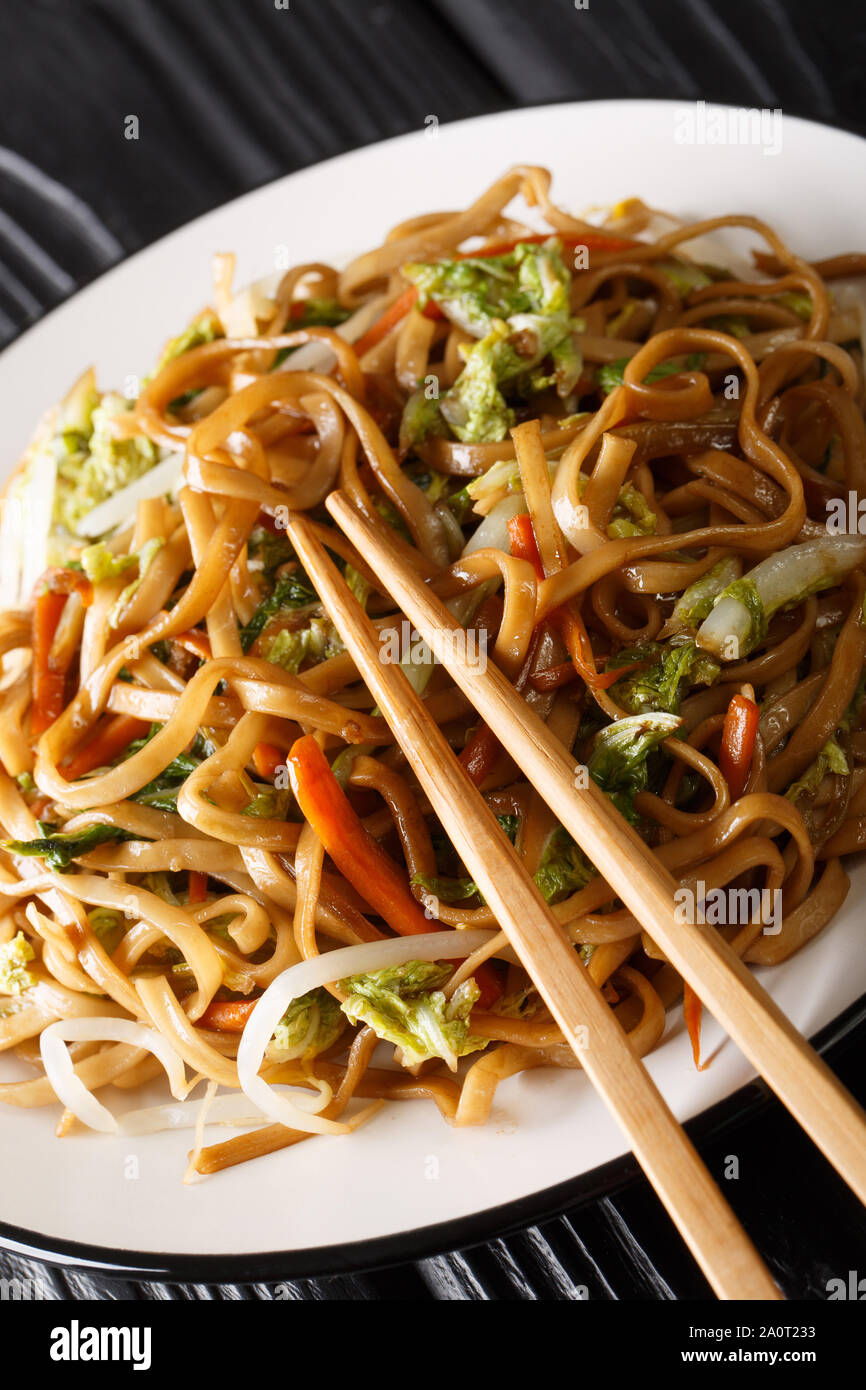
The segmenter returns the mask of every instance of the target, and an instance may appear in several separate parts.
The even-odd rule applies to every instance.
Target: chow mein
[[[702,1007],[407,623],[375,574],[331,521],[324,500],[337,487],[446,604],[477,651],[494,662],[677,879],[684,920],[711,921],[747,963],[781,963],[829,924],[849,891],[844,859],[866,845],[866,726],[864,720],[866,541],[857,528],[865,484],[863,253],[806,262],[760,220],[740,214],[687,223],[634,199],[578,219],[557,206],[543,167],[510,170],[464,210],[412,217],[342,270],[313,260],[249,289],[235,290],[233,257],[216,257],[213,303],[166,345],[150,376],[122,394],[102,391],[88,370],[43,422],[5,492],[0,540],[0,1043],[20,1064],[0,1088],[7,1106],[55,1108],[58,1135],[191,1130],[188,1176],[213,1172],[321,1134],[347,1134],[389,1101],[428,1101],[453,1125],[483,1124],[502,1080],[532,1068],[579,1066],[431,808],[286,535],[290,513],[304,512],[379,634],[382,659],[400,662],[640,1056],[656,1047],[680,998],[698,1065]]]

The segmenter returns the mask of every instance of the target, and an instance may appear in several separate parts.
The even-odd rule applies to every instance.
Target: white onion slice
[[[347,1133],[348,1125],[311,1114],[270,1085],[258,1074],[268,1045],[279,1021],[292,1001],[314,989],[352,975],[366,973],[416,960],[462,959],[471,954],[490,939],[492,928],[461,931],[445,931],[373,942],[339,949],[292,966],[275,978],[259,1000],[244,1029],[237,1054],[238,1077],[245,1095],[272,1120],[292,1128],[318,1133]]]
[[[96,537],[114,529],[135,512],[138,502],[171,493],[181,478],[184,459],[183,453],[176,452],[169,455],[144,474],[96,506],[78,522],[77,531],[80,536],[87,538]]]
[[[172,1094],[179,1101],[185,1093],[186,1083],[183,1062],[167,1041],[154,1029],[130,1020],[121,1019],[84,1017],[57,1021],[44,1029],[40,1037],[40,1050],[47,1078],[61,1103],[89,1128],[107,1133],[117,1133],[120,1127],[117,1119],[86,1087],[76,1074],[66,1043],[73,1041],[110,1041],[127,1044],[150,1051],[160,1062],[167,1073]]]
[[[326,372],[332,368],[336,360],[335,354],[325,341],[311,341],[293,350],[281,371],[313,371]],[[364,304],[348,319],[335,329],[336,333],[346,341],[352,343],[358,341],[381,315],[382,297],[377,298]],[[286,330],[291,332],[291,324]]]

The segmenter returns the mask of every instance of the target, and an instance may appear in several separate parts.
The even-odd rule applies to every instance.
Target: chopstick
[[[456,848],[591,1081],[627,1137],[635,1155],[718,1297],[728,1299],[777,1299],[781,1297],[766,1268],[691,1143],[661,1096],[600,992],[577,956],[479,791],[470,780],[430,714],[397,664],[380,662],[377,633],[327,555],[306,518],[292,514],[286,531],[348,650]]]
[[[467,660],[455,632],[463,632],[442,603],[382,542],[339,491],[326,500],[329,511],[484,720],[618,896],[863,1203],[866,1202],[866,1114],[718,932],[706,923],[682,924],[675,918],[674,878],[589,778],[576,778],[576,762],[491,661],[483,668]]]

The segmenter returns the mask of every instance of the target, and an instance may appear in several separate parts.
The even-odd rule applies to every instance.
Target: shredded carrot
[[[197,1026],[227,1033],[241,1033],[258,1001],[257,997],[238,1000],[211,1002],[197,1021]]]
[[[362,357],[382,340],[413,308],[419,297],[418,288],[411,286],[388,307],[383,314],[354,345],[357,356]],[[421,311],[426,317],[435,319],[443,317],[441,310],[432,301],[427,303]]]
[[[743,794],[749,777],[758,729],[760,712],[756,703],[739,692],[732,697],[724,721],[719,759],[719,767],[728,784],[731,799],[736,800]]]
[[[586,628],[578,608],[572,602],[564,605],[552,615],[559,628],[577,672],[587,685],[594,689],[607,689],[629,671],[633,670],[646,663],[633,663],[599,673],[596,668],[596,660]]]
[[[188,903],[194,905],[204,902],[207,897],[207,874],[200,871],[190,870],[188,876]]]
[[[301,737],[292,746],[288,758],[296,798],[304,815],[319,837],[326,851],[344,876],[379,915],[400,935],[424,934],[441,928],[441,924],[427,917],[407,885],[405,873],[365,828],[353,809],[314,736],[309,734]],[[481,992],[479,1007],[487,1007],[502,992],[498,974],[488,961],[474,975]]]
[[[692,1048],[695,1067],[699,1071],[705,1069],[707,1063],[701,1064],[700,1059],[702,1011],[702,1003],[689,984],[684,981],[683,1008],[684,1016]]]
[[[508,531],[512,555],[517,558],[526,560],[532,564],[539,582],[543,581],[545,576],[530,515],[524,512],[508,519]]]
[[[134,740],[143,736],[149,730],[150,724],[129,715],[118,715],[104,719],[93,737],[60,770],[67,781],[74,781],[96,768],[110,765]]]
[[[210,660],[212,657],[211,644],[206,634],[197,630],[192,629],[173,636],[170,640],[184,649],[198,656],[203,660]]]
[[[547,232],[522,235],[516,238],[489,243],[474,251],[458,253],[456,259],[481,258],[485,259],[505,255],[512,251],[519,244],[540,244],[551,239],[556,239],[565,246],[572,249],[585,246],[589,251],[604,252],[625,250],[641,245],[640,242],[599,232],[573,233]]]
[[[262,742],[256,745],[252,755],[253,764],[258,775],[268,780],[273,781],[279,768],[286,766],[286,756],[284,752],[274,745],[266,742]]]
[[[65,700],[66,671],[58,669],[52,664],[51,650],[55,635],[68,595],[45,588],[35,599],[32,623],[32,687],[31,730],[34,735],[40,735],[56,720],[64,708]]]

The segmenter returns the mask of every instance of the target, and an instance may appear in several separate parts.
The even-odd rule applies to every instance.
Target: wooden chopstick
[[[376,631],[352,595],[305,518],[294,514],[289,520],[288,535],[359,670],[406,755],[440,820],[593,1084],[623,1130],[637,1158],[718,1297],[729,1299],[777,1299],[781,1297],[762,1261],[689,1140],[658,1091],[601,994],[577,956],[479,791],[470,781],[435,722],[397,664],[381,662]]]
[[[329,511],[490,728],[618,896],[861,1200],[866,1203],[866,1114],[717,931],[706,923],[684,924],[676,919],[673,877],[589,777],[576,777],[576,762],[491,661],[484,668],[467,660],[455,632],[463,632],[442,603],[381,541],[339,491],[326,500]]]

